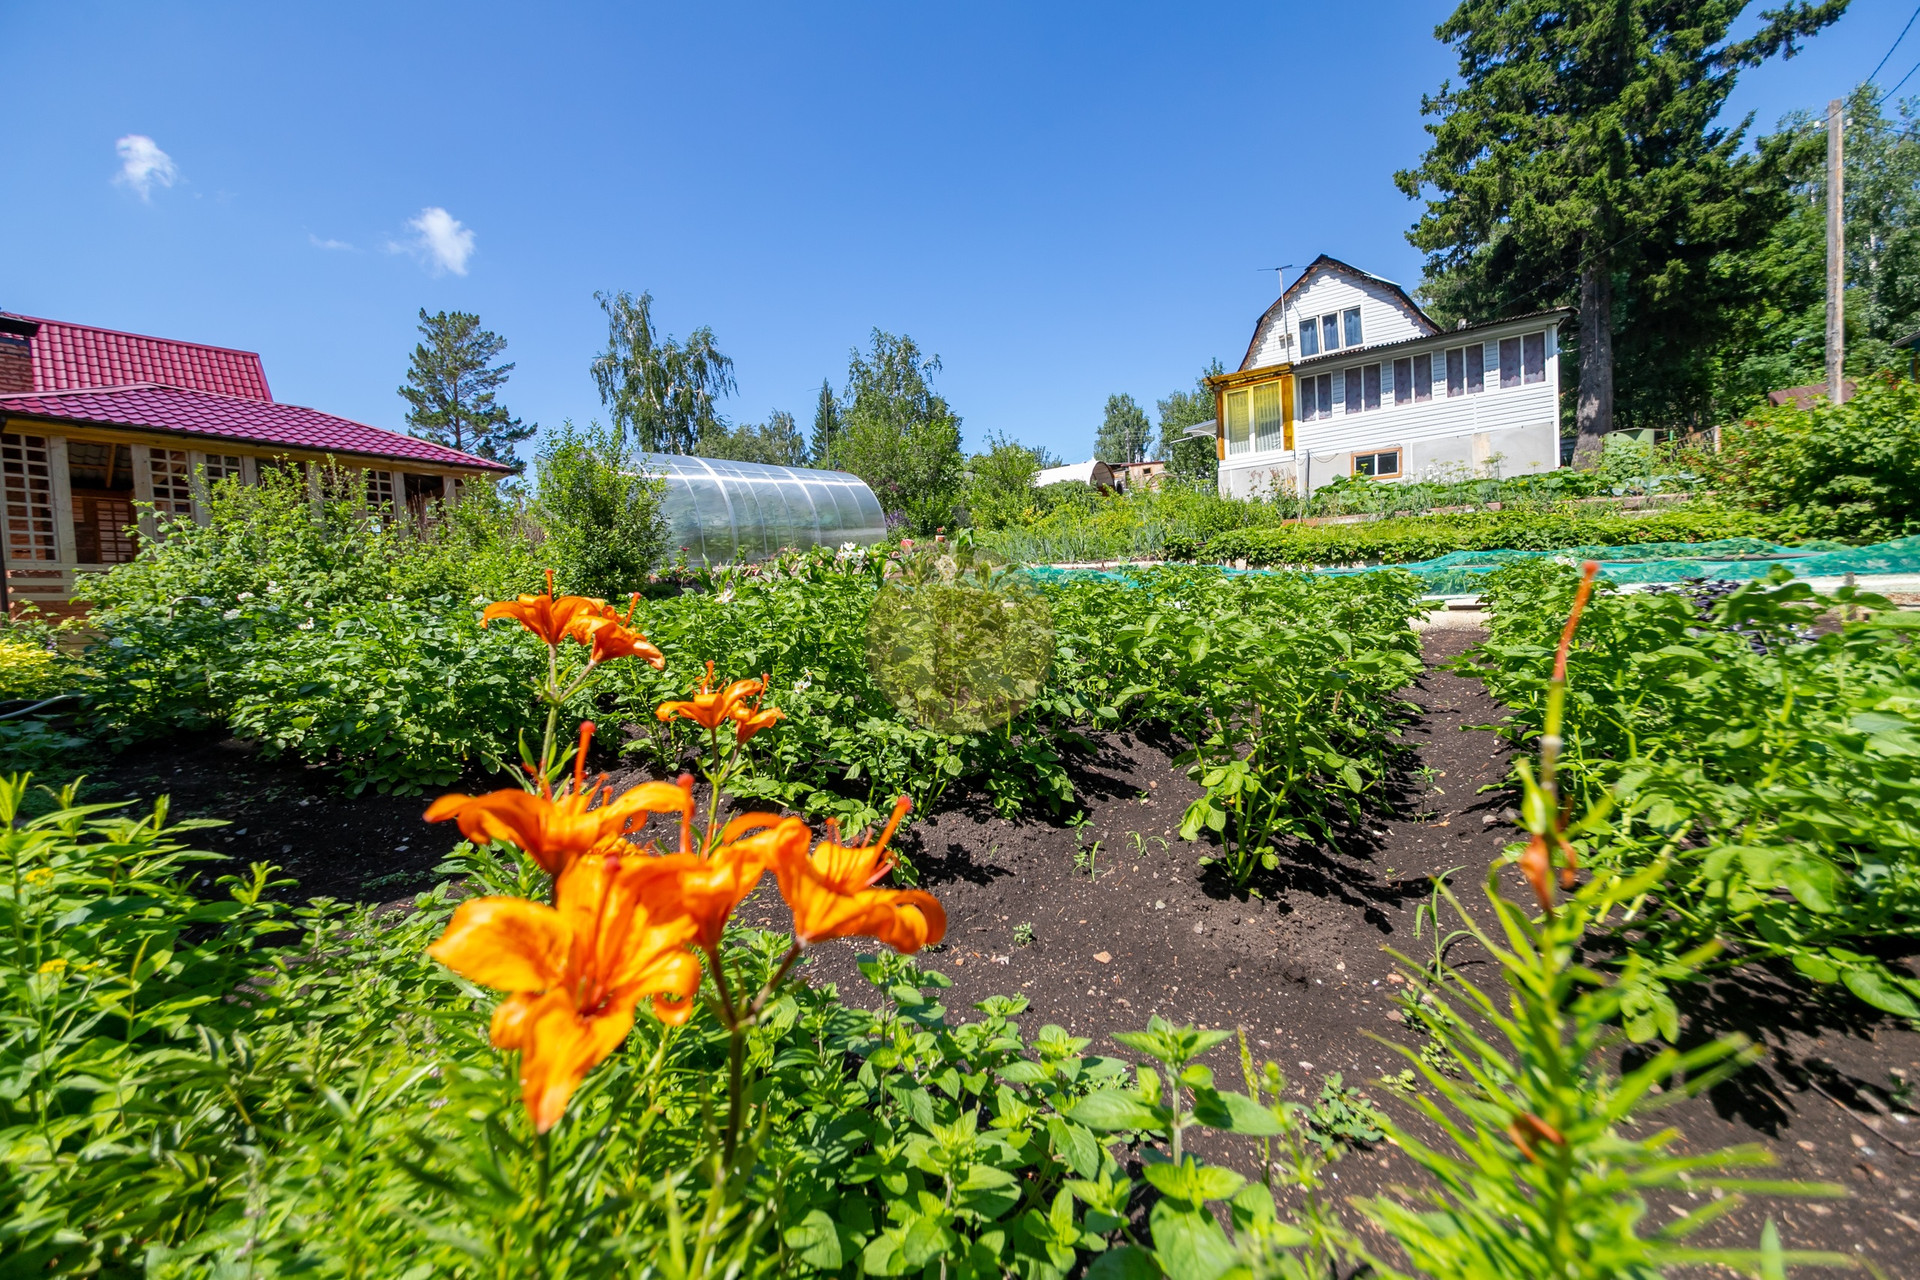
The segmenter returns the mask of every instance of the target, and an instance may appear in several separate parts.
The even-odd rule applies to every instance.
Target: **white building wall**
[[[1559,354],[1552,319],[1435,334],[1430,340],[1384,350],[1356,350],[1351,359],[1316,357],[1295,368],[1297,379],[1331,374],[1335,399],[1333,416],[1293,422],[1294,451],[1271,450],[1230,455],[1220,463],[1220,492],[1229,497],[1255,497],[1304,481],[1314,490],[1351,471],[1352,454],[1401,449],[1401,479],[1418,480],[1437,471],[1472,469],[1508,476],[1553,470],[1559,466]],[[1545,335],[1545,380],[1502,389],[1499,383],[1499,340],[1531,334]],[[1423,354],[1432,356],[1436,380],[1431,401],[1394,404],[1393,361]],[[1484,389],[1477,394],[1447,395],[1445,351],[1478,344],[1483,348]],[[1344,371],[1374,363],[1381,364],[1381,408],[1345,413]]]
[[[1240,369],[1262,368],[1302,358],[1298,353],[1298,325],[1305,319],[1343,313],[1356,305],[1361,311],[1362,345],[1373,346],[1418,337],[1431,331],[1391,289],[1337,269],[1320,268],[1280,308],[1269,311],[1258,326],[1251,354]]]

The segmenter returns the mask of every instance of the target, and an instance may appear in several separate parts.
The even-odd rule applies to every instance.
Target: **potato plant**
[[[1679,1019],[1667,986],[1741,963],[1781,959],[1818,985],[1840,985],[1879,1010],[1920,1019],[1920,982],[1876,957],[1876,946],[1920,937],[1920,870],[1913,853],[1920,828],[1920,650],[1912,643],[1920,617],[1848,588],[1826,599],[1777,570],[1772,578],[1740,586],[1704,608],[1680,592],[1602,593],[1595,598],[1568,662],[1569,688],[1561,777],[1572,794],[1605,813],[1578,843],[1595,874],[1629,878],[1660,862],[1671,868],[1659,893],[1624,907],[1611,920],[1651,966],[1622,1008],[1634,1038],[1674,1038]],[[1541,730],[1557,616],[1575,587],[1572,569],[1540,560],[1491,574],[1492,636],[1467,662],[1514,711],[1508,732],[1529,741]],[[1721,959],[1696,968],[1678,958],[1715,939],[1731,944]]]

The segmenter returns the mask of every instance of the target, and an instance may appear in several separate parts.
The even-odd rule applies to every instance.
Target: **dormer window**
[[[1362,344],[1362,326],[1360,309],[1356,307],[1303,320],[1299,323],[1300,357],[1304,358]]]

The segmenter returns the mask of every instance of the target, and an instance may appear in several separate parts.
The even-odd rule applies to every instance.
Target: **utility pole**
[[[1829,401],[1837,405],[1844,401],[1843,337],[1844,333],[1844,222],[1842,99],[1829,101],[1827,112],[1827,269],[1825,357]]]

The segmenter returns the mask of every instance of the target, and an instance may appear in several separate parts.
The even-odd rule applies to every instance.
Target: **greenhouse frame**
[[[671,454],[643,453],[636,460],[643,473],[662,482],[661,510],[670,530],[670,547],[683,549],[689,561],[711,565],[771,558],[785,548],[833,547],[849,542],[866,545],[886,538],[886,520],[878,500],[866,483],[850,473]]]

